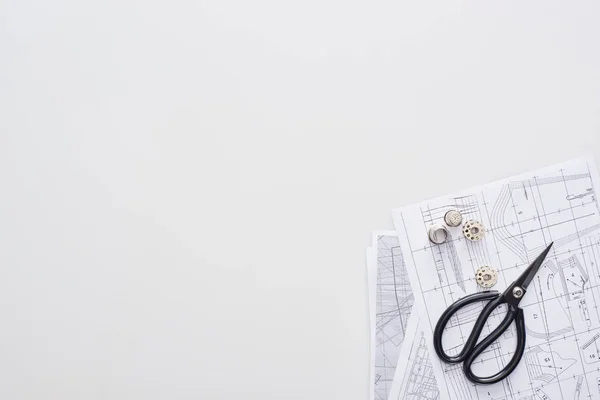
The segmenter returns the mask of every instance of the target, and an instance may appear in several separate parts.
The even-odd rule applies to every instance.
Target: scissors
[[[473,383],[490,384],[500,382],[512,373],[519,363],[525,350],[526,334],[523,310],[518,306],[526,292],[529,285],[546,258],[553,244],[552,242],[515,281],[502,293],[495,291],[488,291],[472,294],[460,299],[447,308],[440,318],[434,330],[434,349],[438,356],[445,362],[451,364],[463,363],[463,370],[467,378]],[[496,340],[501,337],[513,321],[516,322],[517,334],[517,348],[510,362],[500,371],[492,376],[480,377],[474,374],[471,367],[476,358]],[[480,314],[463,348],[458,355],[452,356],[445,353],[442,346],[442,337],[444,329],[451,318],[458,310],[478,301],[489,301]],[[507,313],[501,324],[480,342],[478,340],[490,316],[495,309],[502,304],[507,304]]]

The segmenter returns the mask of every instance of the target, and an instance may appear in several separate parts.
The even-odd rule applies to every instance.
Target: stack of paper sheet
[[[595,192],[600,182],[596,165],[590,157],[557,165],[392,211],[396,232],[373,232],[373,245],[367,252],[371,325],[371,398],[377,400],[415,399],[458,399],[571,400],[600,398],[600,211],[600,206]],[[439,360],[433,349],[433,330],[441,313],[459,298],[482,290],[475,280],[475,271],[482,266],[491,266],[498,271],[498,281],[493,289],[503,291],[550,242],[554,242],[553,249],[538,272],[520,306],[524,310],[527,335],[525,353],[516,370],[504,381],[490,385],[475,385],[465,378],[461,364],[449,365]],[[475,219],[488,228],[485,237],[479,242],[466,241],[460,228],[450,228],[450,236],[444,244],[436,245],[429,241],[427,231],[432,224],[442,222],[444,214],[450,210],[459,210],[465,220]],[[516,329],[514,325],[475,361],[473,369],[480,376],[490,375],[502,369],[515,353]],[[450,352],[460,350],[483,304],[453,318],[444,333],[444,344]],[[500,306],[492,315],[483,337],[497,326],[506,313]]]

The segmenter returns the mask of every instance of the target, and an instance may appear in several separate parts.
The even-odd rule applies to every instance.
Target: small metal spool
[[[471,241],[478,241],[482,239],[485,234],[485,228],[480,222],[473,220],[468,220],[463,227],[463,233],[466,238]]]
[[[445,214],[444,219],[445,222],[448,226],[453,227],[457,227],[461,225],[463,219],[462,215],[459,211],[455,210],[450,210]]]
[[[428,233],[429,239],[432,243],[436,244],[440,244],[444,243],[448,239],[449,233],[448,229],[442,224],[435,224],[429,229]]]
[[[477,282],[481,287],[485,288],[489,288],[495,285],[498,279],[498,275],[497,271],[493,268],[488,266],[483,266],[478,269],[476,273],[476,278]]]

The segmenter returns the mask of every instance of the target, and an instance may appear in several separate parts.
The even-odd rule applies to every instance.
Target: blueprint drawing
[[[414,312],[409,319],[407,330],[397,366],[396,374],[389,398],[391,400],[435,400],[439,399],[439,390],[436,383],[434,373],[424,332],[419,327],[419,316],[417,312]]]
[[[441,399],[490,400],[547,400],[600,398],[600,216],[597,192],[600,182],[594,159],[578,159],[396,210],[393,215],[405,266],[411,282],[424,341],[427,347]],[[524,311],[527,335],[525,353],[516,370],[504,381],[490,385],[476,385],[466,380],[461,366],[442,363],[433,350],[432,332],[440,316],[447,307],[464,296],[484,289],[478,286],[475,279],[475,271],[482,266],[490,266],[498,270],[498,281],[493,290],[503,291],[552,241],[555,245],[529,287],[520,305]],[[461,227],[451,228],[448,242],[436,246],[428,240],[427,232],[432,223],[441,222],[447,210],[460,210],[465,220],[476,219],[486,227],[485,237],[479,242],[468,241],[462,234]],[[513,356],[516,344],[516,329],[514,325],[476,360],[472,368],[478,376],[491,375],[502,369]],[[462,347],[484,303],[479,303],[463,309],[450,320],[444,333],[443,344],[449,354],[457,354]],[[504,305],[495,310],[481,336],[486,335],[500,323],[507,311]]]
[[[375,261],[371,263],[376,269],[373,274],[369,274],[372,280],[370,287],[370,302],[374,304],[374,323],[371,323],[372,351],[372,379],[373,399],[378,400],[387,400],[393,383],[397,364],[414,300],[404,260],[404,255],[400,247],[398,237],[395,232],[376,232],[373,236],[373,250]]]

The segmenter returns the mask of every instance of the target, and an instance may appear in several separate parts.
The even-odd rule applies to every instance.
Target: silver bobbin
[[[449,233],[448,229],[442,224],[438,223],[430,227],[428,233],[429,239],[432,243],[436,244],[440,244],[444,243],[448,239]]]
[[[479,222],[475,220],[468,220],[463,227],[463,233],[466,238],[471,241],[478,241],[482,239],[485,234],[485,227]]]
[[[451,210],[445,213],[444,220],[447,225],[451,227],[457,227],[461,225],[463,219],[462,215],[459,211],[455,210]]]
[[[495,285],[498,279],[498,275],[497,271],[493,268],[488,266],[483,266],[478,269],[476,273],[476,278],[477,282],[481,287],[485,288],[489,288]]]

